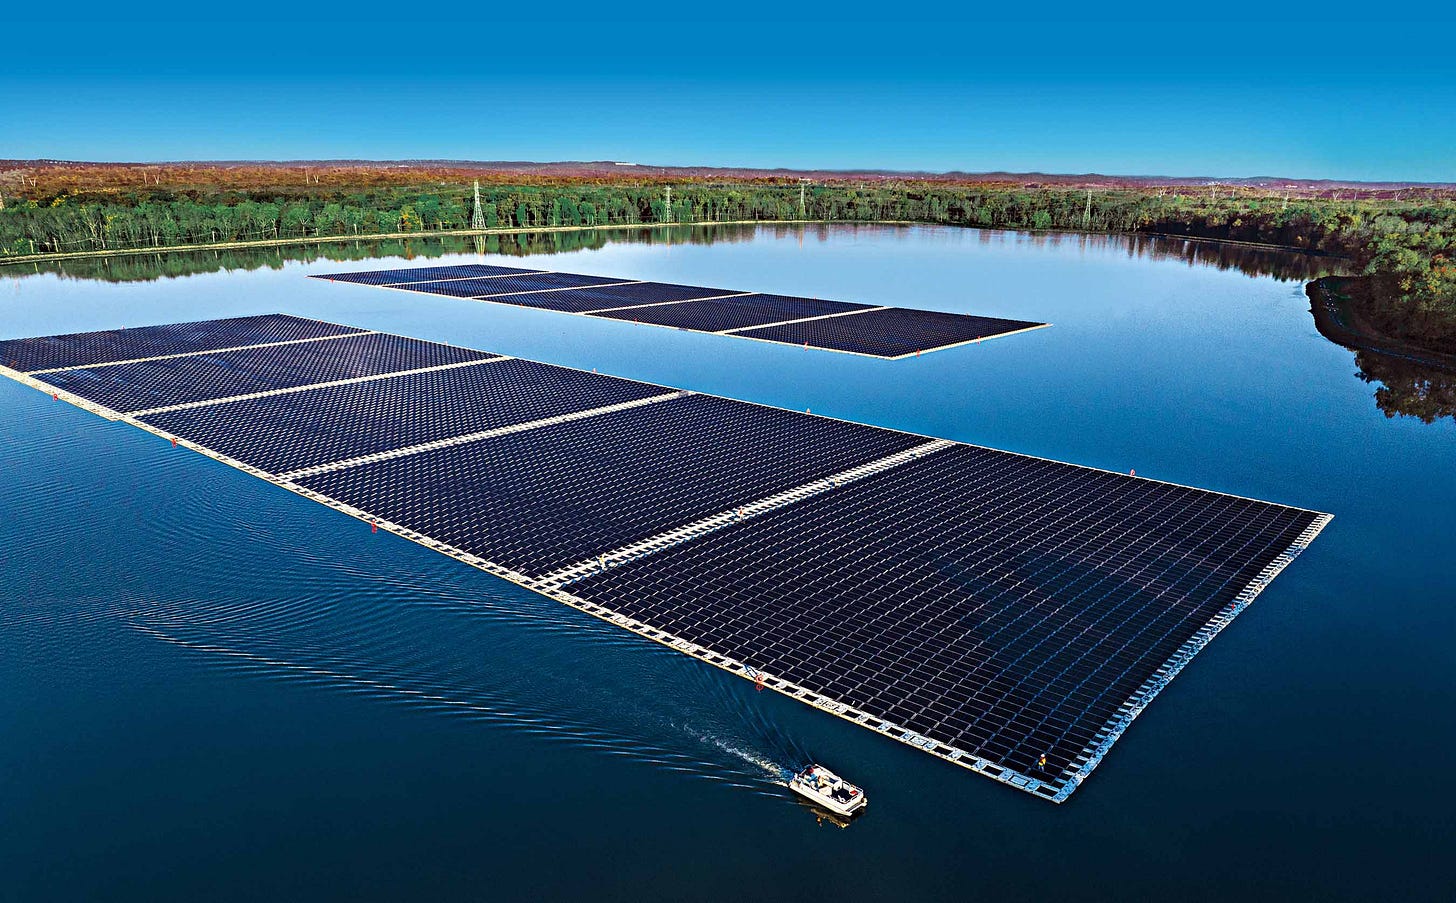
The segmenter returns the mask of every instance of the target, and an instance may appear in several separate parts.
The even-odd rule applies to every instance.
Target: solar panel
[[[607,285],[629,281],[618,278],[560,273],[546,273],[538,275],[531,275],[515,277],[506,277],[492,281],[486,292],[479,296],[498,299],[502,296],[530,292],[541,292],[558,289]],[[532,304],[533,302],[522,299],[509,302],[511,303]]]
[[[555,295],[570,294],[559,290],[578,287],[610,284],[620,281],[605,277],[581,276],[570,274],[543,273],[518,276],[503,276],[495,278],[434,281],[404,284],[390,287],[425,293],[444,295],[461,298],[488,298],[499,302],[531,307],[550,307]]]
[[[525,574],[538,575],[594,555],[924,442],[920,437],[707,396],[689,395],[646,407],[302,478],[302,485]]]
[[[356,328],[278,314],[234,318],[0,341],[0,365],[22,372],[29,372],[223,348],[288,341],[359,332]]]
[[[489,297],[489,301],[561,312],[580,313],[605,309],[680,301],[692,298],[731,294],[727,290],[645,282],[596,287],[585,287],[562,291],[551,291]]]
[[[492,278],[475,278],[432,281],[394,285],[389,287],[416,292],[443,295],[458,298],[472,298],[496,292],[510,290],[505,286],[521,284],[518,277],[496,277]]]
[[[46,384],[61,388],[115,411],[127,412],[358,377],[397,372],[494,357],[484,352],[386,334],[364,333],[293,345],[269,346],[132,363],[62,371],[40,377]]]
[[[902,308],[876,308],[872,305],[784,295],[737,292],[721,289],[549,272],[484,280],[423,281],[394,287],[451,296],[698,331],[729,334],[775,342],[894,359],[1047,325],[1042,323]],[[400,271],[388,271],[387,279],[394,279]],[[355,274],[360,282],[370,274]]]
[[[391,285],[440,280],[542,272],[541,270],[482,264],[405,268],[392,270],[321,274],[313,277],[326,280],[371,285]]]
[[[147,399],[197,398],[178,408],[121,416],[124,420],[342,510],[798,699],[1044,798],[1062,801],[1078,786],[1147,703],[1317,535],[1330,518],[1314,512],[871,427],[389,336],[351,335],[181,358],[165,367],[130,364],[16,378],[87,406],[80,392],[123,406]],[[141,329],[132,344],[68,337],[20,341],[18,350],[105,349],[114,354],[294,332],[314,322],[280,318],[242,327],[232,321]],[[251,398],[202,395],[267,385]],[[71,374],[110,372],[106,383]],[[429,368],[379,372],[434,361]]]
[[[899,308],[886,308],[844,318],[819,319],[743,331],[739,335],[763,340],[881,357],[898,358],[996,336],[1037,328],[1043,325],[1034,322]]]
[[[657,386],[514,359],[497,359],[488,364],[437,371],[168,412],[140,418],[166,433],[181,436],[270,473],[283,473],[361,456],[661,395],[670,391]]]
[[[704,332],[714,332],[739,329],[801,318],[840,314],[869,309],[870,305],[777,295],[750,294],[736,297],[602,312],[591,315]]]
[[[1311,512],[974,447],[956,446],[601,573],[569,586],[570,593],[724,654],[948,745],[1060,788],[1071,780],[1119,709],[1185,644],[1317,520]]]

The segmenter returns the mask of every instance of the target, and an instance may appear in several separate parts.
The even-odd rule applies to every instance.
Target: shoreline
[[[1331,261],[1344,261],[1341,257],[1283,245],[1155,232],[1086,232],[1078,230],[1012,228],[896,220],[733,220],[687,223],[635,223],[583,226],[505,227],[424,232],[400,232],[270,239],[116,249],[108,249],[0,257],[0,267],[38,263],[196,252],[321,245],[365,241],[483,237],[509,235],[619,231],[679,227],[696,228],[716,226],[823,226],[827,225],[872,226],[935,226],[1063,235],[1147,237],[1205,244],[1257,248],[1308,255]],[[1456,372],[1456,357],[1395,339],[1368,326],[1351,303],[1351,298],[1335,289],[1332,280],[1360,278],[1348,276],[1324,276],[1306,283],[1306,292],[1317,331],[1328,340],[1343,347],[1396,357],[1424,365]]]
[[[471,229],[377,233],[281,238],[81,251],[47,252],[0,257],[0,267],[31,263],[215,250],[232,250],[324,244],[357,241],[443,238],[448,237],[482,237],[508,235],[688,227],[781,225],[818,226],[830,225],[927,226],[1066,235],[1150,237],[1201,243],[1265,249],[1301,254],[1333,261],[1347,259],[1317,251],[1276,244],[1194,236],[1163,232],[1105,232],[1059,229],[1042,229],[904,220],[811,220],[807,219],[769,220],[748,220],[701,221],[690,223],[635,223],[580,226],[500,227],[477,230]]]
[[[1425,366],[1456,372],[1456,355],[1444,353],[1409,343],[1384,334],[1370,326],[1361,315],[1352,295],[1340,291],[1334,281],[1340,279],[1356,279],[1360,277],[1322,277],[1306,284],[1306,292],[1317,331],[1328,341],[1354,351],[1365,351],[1386,356],[1401,358]]]
[[[229,250],[381,240],[412,239],[428,239],[448,237],[484,237],[502,235],[581,232],[604,230],[624,230],[687,227],[779,225],[819,225],[842,224],[875,225],[919,225],[910,221],[884,220],[725,220],[688,223],[636,223],[581,226],[501,227],[478,230],[471,229],[377,233],[283,238],[162,246],[63,252],[50,252],[0,257],[0,266],[39,262],[215,250]]]

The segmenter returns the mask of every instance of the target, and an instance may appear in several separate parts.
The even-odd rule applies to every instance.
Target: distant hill
[[[246,188],[274,184],[399,184],[478,179],[489,181],[555,182],[581,180],[600,182],[768,182],[989,184],[1107,189],[1186,188],[1220,186],[1318,196],[1368,197],[1398,192],[1448,194],[1456,191],[1456,183],[1374,182],[1259,176],[1236,177],[985,172],[933,172],[866,169],[854,170],[684,166],[668,166],[628,161],[563,161],[555,162],[432,160],[419,159],[390,161],[349,160],[105,162],[46,160],[0,160],[0,185],[34,188],[43,194],[47,187],[103,190],[145,185],[180,187],[206,185]]]

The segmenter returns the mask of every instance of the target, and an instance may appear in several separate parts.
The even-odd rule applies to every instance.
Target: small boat
[[[844,780],[823,766],[810,765],[793,776],[788,783],[790,789],[813,804],[837,815],[849,816],[863,809],[868,801],[862,789]]]

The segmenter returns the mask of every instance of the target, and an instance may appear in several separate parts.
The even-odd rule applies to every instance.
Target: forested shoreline
[[[1361,319],[1390,338],[1450,354],[1456,344],[1456,201],[1426,195],[1413,200],[1282,196],[1263,190],[1164,188],[1083,189],[1056,186],[968,185],[933,183],[719,184],[593,183],[483,185],[481,214],[486,230],[761,221],[913,222],[989,228],[1156,234],[1273,245],[1346,258],[1364,284],[1359,296]],[[284,188],[175,189],[160,185],[92,193],[74,189],[32,197],[9,195],[0,214],[0,258],[48,254],[402,233],[428,235],[470,230],[474,211],[470,185],[340,187],[314,184]]]

